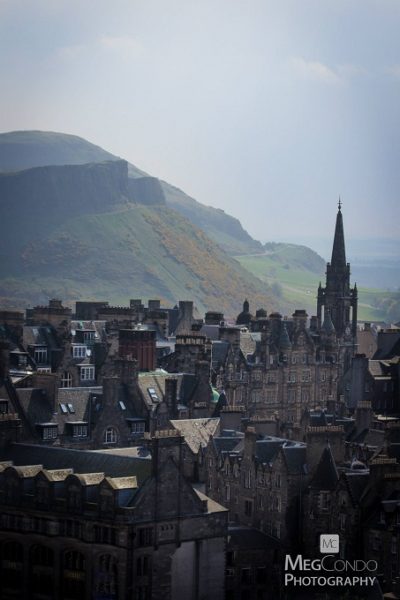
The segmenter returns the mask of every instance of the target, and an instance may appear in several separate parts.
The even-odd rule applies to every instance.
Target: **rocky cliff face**
[[[109,209],[128,198],[128,186],[127,163],[123,160],[83,165],[46,166],[5,174],[0,174],[0,189],[1,209],[5,217],[14,219],[33,212],[47,220],[55,218],[59,220],[72,214],[77,215],[88,214]]]

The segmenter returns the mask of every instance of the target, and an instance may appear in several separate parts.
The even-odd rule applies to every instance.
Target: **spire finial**
[[[339,195],[338,208],[339,212],[341,212],[341,208],[342,204],[340,196]]]

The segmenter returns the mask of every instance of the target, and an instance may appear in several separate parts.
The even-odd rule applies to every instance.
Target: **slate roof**
[[[213,437],[212,442],[214,446],[218,453],[225,452],[230,452],[236,450],[236,448],[242,441],[245,435],[241,435],[233,436],[219,436]]]
[[[64,433],[65,423],[87,422],[89,419],[89,404],[90,398],[94,395],[101,395],[102,391],[102,387],[97,386],[93,387],[62,388],[58,390],[58,400],[55,407],[43,390],[34,388],[17,388],[16,391],[25,415],[29,421],[33,426],[37,424],[51,424],[58,425],[60,434]],[[64,404],[67,408],[67,412],[63,413],[60,404]],[[68,408],[69,403],[72,407],[73,413]]]
[[[317,469],[310,486],[312,489],[323,490],[331,490],[335,489],[339,476],[331,450],[329,446],[324,448],[324,449],[317,467]]]
[[[209,441],[210,437],[214,436],[219,425],[219,418],[198,418],[200,419],[176,420],[170,420],[173,427],[181,432],[187,444],[194,454],[198,453],[201,447],[206,447]]]
[[[306,448],[306,445],[300,443],[292,445],[288,445],[287,442],[282,448],[282,452],[286,463],[287,469],[289,474],[301,475],[307,473]]]
[[[358,503],[369,481],[369,473],[370,472],[366,471],[362,473],[352,472],[348,472],[343,475],[350,495],[354,504]]]
[[[229,349],[229,343],[226,341],[212,341],[212,361],[213,369],[219,365],[223,365],[225,363],[226,359]]]
[[[50,325],[42,326],[29,326],[25,325],[23,329],[23,335],[24,345],[41,345],[46,346],[51,349],[59,349],[59,345],[57,339],[54,329]]]
[[[13,461],[14,465],[40,464],[47,470],[64,469],[73,468],[75,473],[102,473],[106,476],[113,477],[129,477],[136,476],[139,486],[151,475],[151,459],[144,457],[138,457],[122,456],[107,452],[83,450],[35,445],[31,444],[20,444],[14,443],[4,449],[0,455],[1,460]]]
[[[283,444],[283,440],[260,440],[256,441],[256,458],[258,462],[263,463],[271,463],[278,454]]]

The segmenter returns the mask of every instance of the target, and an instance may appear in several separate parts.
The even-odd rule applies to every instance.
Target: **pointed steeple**
[[[346,262],[345,245],[344,236],[343,219],[341,209],[342,203],[339,197],[338,209],[333,246],[331,262],[332,269],[342,268],[346,268]]]

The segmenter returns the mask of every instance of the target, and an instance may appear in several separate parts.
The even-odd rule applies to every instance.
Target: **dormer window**
[[[116,430],[112,427],[109,427],[105,430],[104,435],[104,443],[107,444],[113,444],[117,443],[117,434]]]
[[[145,433],[145,422],[143,421],[132,421],[131,424],[131,432],[133,435]]]
[[[40,425],[39,427],[41,428],[42,432],[42,436],[41,436],[43,440],[48,441],[55,440],[58,436],[58,425],[56,424],[46,424],[44,425]]]
[[[73,358],[85,358],[87,353],[87,349],[86,346],[82,345],[73,345],[72,348],[72,352]]]
[[[80,369],[80,377],[81,381],[94,381],[95,379],[95,367],[93,366],[82,366]]]
[[[84,438],[88,436],[88,425],[86,424],[73,424],[72,427],[72,436],[75,438]]]
[[[47,350],[46,346],[41,348],[35,348],[34,353],[34,359],[37,365],[42,364],[47,364]]]
[[[68,388],[72,387],[72,376],[68,371],[64,371],[61,380],[61,388]]]

